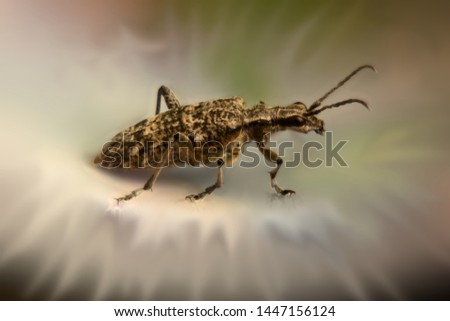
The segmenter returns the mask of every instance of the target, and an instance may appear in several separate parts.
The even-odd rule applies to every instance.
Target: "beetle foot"
[[[121,202],[131,199],[126,197],[128,197],[128,194],[127,196],[119,197],[120,198],[115,198],[116,202],[117,200],[117,204],[118,206]]]
[[[119,206],[120,202],[125,201],[131,200],[131,199],[136,197],[143,191],[141,190],[135,190],[131,192],[131,193],[124,196],[123,197],[115,198]]]
[[[283,196],[291,196],[295,194],[296,193],[295,191],[286,189],[287,190],[282,190],[278,193],[281,194]]]
[[[295,194],[295,191],[287,189],[283,189],[278,185],[274,179],[272,179],[271,183],[272,187],[276,190],[277,194],[283,196],[291,196]]]
[[[195,194],[187,195],[185,198],[185,200],[190,200],[192,202],[202,199],[205,196],[203,195],[202,197],[201,193],[199,194]]]
[[[205,192],[202,192],[198,194],[191,194],[186,196],[185,199],[186,200],[190,200],[192,202],[203,199],[208,194],[205,190]]]

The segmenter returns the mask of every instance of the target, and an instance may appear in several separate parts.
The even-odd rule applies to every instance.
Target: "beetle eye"
[[[297,117],[297,120],[299,124],[299,126],[301,126],[305,124],[305,119],[301,117]]]

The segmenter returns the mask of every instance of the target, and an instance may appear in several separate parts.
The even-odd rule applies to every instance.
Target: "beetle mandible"
[[[360,99],[352,98],[321,107],[326,98],[360,71],[367,68],[376,71],[372,65],[363,65],[356,69],[320,98],[307,107],[299,101],[286,106],[269,106],[262,102],[247,110],[244,100],[240,97],[214,100],[187,105],[181,105],[174,93],[164,85],[160,87],[157,94],[156,115],[148,118],[119,133],[103,146],[102,152],[96,157],[94,162],[104,168],[144,168],[151,167],[156,169],[143,187],[117,199],[118,202],[132,199],[144,191],[151,189],[163,168],[179,164],[214,166],[218,167],[218,175],[215,183],[199,193],[185,196],[192,201],[201,199],[223,185],[222,173],[224,164],[231,165],[239,156],[243,143],[255,141],[259,150],[267,160],[276,164],[275,168],[269,172],[272,186],[279,195],[288,196],[296,193],[292,190],[280,188],[276,180],[276,176],[283,162],[282,158],[267,146],[267,138],[269,134],[285,130],[291,130],[303,133],[313,131],[319,134],[324,133],[324,122],[315,116],[325,110],[353,103],[360,104],[368,109],[368,104]],[[164,98],[168,111],[160,114],[161,98]]]

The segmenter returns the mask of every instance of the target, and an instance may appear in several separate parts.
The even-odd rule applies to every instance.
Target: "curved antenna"
[[[331,94],[343,85],[355,75],[362,70],[367,68],[372,70],[376,73],[376,69],[371,65],[366,65],[360,66],[360,67],[356,69],[345,78],[342,80],[333,88],[320,98],[313,103],[309,108],[308,110],[313,110],[320,106],[323,101],[324,100]]]
[[[364,100],[358,99],[348,99],[343,101],[342,101],[329,105],[322,107],[319,109],[312,111],[307,112],[306,115],[314,115],[319,113],[323,111],[324,110],[339,107],[343,105],[354,103],[358,103],[362,105],[369,110],[370,110],[369,106],[368,105]]]

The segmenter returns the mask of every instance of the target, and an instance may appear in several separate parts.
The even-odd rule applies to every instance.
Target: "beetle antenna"
[[[342,106],[343,105],[354,103],[358,103],[362,105],[369,110],[371,110],[370,109],[367,103],[364,101],[360,99],[346,99],[348,100],[341,101],[330,105],[324,106],[319,109],[313,111],[307,112],[306,116],[307,115],[314,115],[318,114],[324,110]]]
[[[315,102],[307,109],[311,111],[319,107],[324,100],[335,91],[342,86],[355,75],[362,70],[367,68],[372,70],[376,73],[376,69],[371,65],[363,65],[356,69],[345,78],[342,80],[333,88],[320,98],[315,101]],[[338,106],[333,106],[336,107]]]

